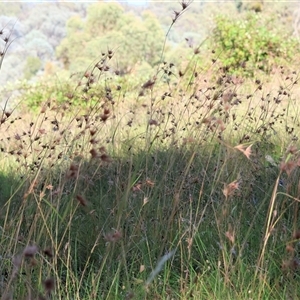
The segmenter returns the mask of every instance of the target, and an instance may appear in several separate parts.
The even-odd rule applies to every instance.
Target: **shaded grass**
[[[123,290],[139,294],[143,289],[141,285],[147,278],[148,271],[140,272],[142,265],[147,270],[154,269],[157,258],[172,249],[177,249],[175,257],[166,267],[165,272],[156,279],[150,293],[164,295],[180,290],[182,295],[193,292],[196,298],[202,292],[208,296],[228,295],[228,299],[239,298],[249,284],[249,291],[253,284],[252,277],[255,273],[255,265],[259,252],[268,206],[272,193],[276,171],[273,167],[265,168],[264,172],[249,176],[252,163],[239,153],[228,154],[227,150],[216,143],[215,148],[183,149],[164,151],[140,152],[102,167],[96,178],[94,172],[95,166],[90,162],[84,162],[81,173],[92,177],[92,185],[85,185],[85,179],[78,178],[75,183],[65,183],[65,189],[69,194],[61,193],[57,198],[47,188],[41,197],[41,188],[36,188],[23,202],[17,211],[13,203],[7,206],[7,221],[3,228],[11,234],[8,228],[16,228],[13,232],[15,240],[10,242],[13,252],[21,250],[25,245],[21,238],[37,243],[41,250],[50,246],[53,250],[53,257],[50,261],[40,252],[38,260],[49,261],[45,269],[57,275],[61,287],[66,286],[70,296],[76,294],[82,300],[87,293],[103,292],[97,297],[109,299],[124,294]],[[278,281],[282,273],[280,266],[285,253],[285,243],[292,232],[291,228],[282,233],[283,228],[292,224],[292,213],[287,206],[279,210],[286,214],[279,217],[278,233],[274,234],[266,255],[268,275],[264,287],[264,293],[269,296],[275,293],[271,287],[269,292],[265,290],[265,285],[271,285],[270,280]],[[222,190],[224,183],[232,181],[240,175],[244,180],[237,195],[229,199],[225,199]],[[225,233],[229,230],[234,230],[235,238],[234,245],[227,241]],[[75,198],[79,190],[86,200],[83,204]],[[25,294],[23,290],[15,289],[16,294]],[[284,202],[283,196],[278,195],[278,202]],[[12,213],[19,218],[10,218]],[[120,237],[113,236],[120,231]],[[94,282],[91,289],[88,282]],[[83,288],[82,284],[87,284],[87,288]]]

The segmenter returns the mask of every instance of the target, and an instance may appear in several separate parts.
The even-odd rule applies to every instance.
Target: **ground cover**
[[[299,173],[300,160],[299,150],[298,72],[282,65],[268,75],[258,70],[255,77],[245,77],[229,73],[218,59],[218,54],[212,49],[207,56],[210,60],[205,69],[197,64],[198,49],[193,49],[190,62],[180,69],[169,62],[162,62],[148,79],[130,90],[109,65],[115,53],[109,49],[80,77],[71,79],[59,92],[63,92],[64,102],[52,92],[29,108],[24,99],[36,99],[34,94],[26,95],[14,110],[3,109],[1,118],[0,247],[0,290],[2,299],[266,299],[297,299],[299,295],[299,230],[298,203],[300,198]]]

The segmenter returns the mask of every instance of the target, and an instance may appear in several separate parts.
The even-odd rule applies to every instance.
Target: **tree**
[[[69,70],[70,64],[75,62],[78,56],[82,55],[87,43],[89,39],[89,35],[85,32],[84,24],[79,16],[74,16],[69,19],[67,23],[67,38],[63,39],[56,49],[56,53],[58,58],[63,62],[65,68]]]
[[[53,48],[48,41],[47,37],[44,34],[37,30],[34,30],[27,34],[25,38],[26,49],[33,57],[34,55],[42,59],[47,59],[51,58],[54,53],[54,49]]]
[[[114,3],[109,4],[99,3],[95,3],[88,7],[87,12],[86,32],[89,32],[92,37],[96,37],[101,35],[106,34],[111,31],[120,29],[118,24],[124,13],[123,9],[120,4]]]
[[[41,60],[37,57],[35,57],[29,56],[26,61],[26,63],[24,73],[24,78],[28,80],[29,79],[35,75],[38,72],[42,65]]]
[[[10,0],[9,5],[6,3],[0,2],[0,7],[1,15],[11,16],[15,16],[19,14],[21,12],[22,8],[22,3],[20,3],[11,1]]]
[[[109,49],[114,52],[114,56],[112,60],[115,63],[114,68],[124,74],[131,70],[137,63],[144,61],[152,66],[158,63],[163,45],[164,36],[163,31],[156,17],[151,12],[146,12],[139,18],[131,13],[125,13],[123,9],[120,5],[113,3],[97,3],[90,6],[87,11],[87,17],[85,21],[80,16],[75,16],[69,19],[67,23],[67,36],[57,48],[57,55],[62,61],[65,67],[73,72],[80,71],[85,71],[77,69],[86,61],[86,67],[88,67],[89,63],[98,57]]]

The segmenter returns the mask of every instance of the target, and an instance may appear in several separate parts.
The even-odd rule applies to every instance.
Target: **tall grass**
[[[298,203],[300,198],[299,173],[300,160],[298,146],[299,124],[297,102],[297,88],[298,73],[286,74],[283,68],[272,77],[279,85],[268,86],[267,78],[243,79],[227,75],[212,52],[212,63],[208,70],[199,73],[192,59],[185,69],[178,69],[170,62],[162,62],[154,75],[129,95],[121,92],[127,87],[120,86],[117,76],[111,72],[110,59],[115,54],[109,49],[85,74],[74,90],[84,105],[73,105],[73,95],[68,95],[69,101],[62,104],[47,98],[36,115],[4,110],[1,118],[0,247],[0,292],[3,299],[256,299],[295,299],[299,297],[298,279],[298,242],[299,238]],[[98,95],[99,86],[104,88]]]

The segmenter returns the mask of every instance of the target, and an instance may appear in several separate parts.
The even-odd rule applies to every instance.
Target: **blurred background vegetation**
[[[228,72],[244,77],[254,77],[256,72],[270,73],[280,65],[296,65],[299,51],[300,6],[296,3],[255,1],[251,2],[237,0],[214,3],[206,1],[195,1],[173,26],[165,39],[176,13],[181,9],[179,2],[143,2],[138,5],[129,4],[125,2],[100,1],[92,3],[42,2],[37,3],[17,2],[0,3],[0,26],[3,30],[2,38],[8,36],[12,42],[9,48],[0,73],[0,87],[4,87],[6,92],[2,91],[1,105],[14,94],[30,91],[30,98],[37,86],[46,81],[43,86],[51,90],[51,81],[56,87],[58,78],[61,85],[75,74],[81,74],[109,48],[114,52],[112,71],[121,76],[122,83],[126,82],[129,88],[138,86],[143,80],[149,79],[149,75],[163,60],[173,64],[179,69],[183,69],[197,51],[197,65],[205,67],[210,63],[209,54],[212,48],[217,53],[219,61]]]

